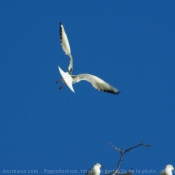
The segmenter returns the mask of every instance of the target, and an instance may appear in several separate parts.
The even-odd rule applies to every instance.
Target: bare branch
[[[111,143],[109,143],[113,148],[121,153],[122,151],[123,150],[116,147]]]
[[[131,175],[133,173],[133,169],[132,168],[126,173],[120,173],[119,171],[122,160],[124,156],[127,152],[131,152],[131,150],[136,148],[140,146],[150,147],[152,145],[146,144],[142,141],[141,142],[141,143],[135,146],[128,148],[124,151],[121,149],[116,147],[111,143],[109,143],[115,150],[119,151],[120,155],[120,156],[117,167],[116,169],[108,174],[108,173],[105,175],[113,175],[117,174],[122,175]]]

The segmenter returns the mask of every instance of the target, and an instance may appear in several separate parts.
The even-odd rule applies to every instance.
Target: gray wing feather
[[[102,91],[115,94],[118,94],[120,91],[109,84],[96,76],[88,74],[80,74],[75,76],[73,75],[72,74],[73,81],[74,83],[78,83],[80,81],[84,80],[90,82],[94,88],[99,90]]]
[[[162,175],[166,175],[165,171],[164,170],[159,174]]]
[[[92,169],[90,169],[86,171],[88,172],[84,175],[91,175],[92,173]]]
[[[62,24],[60,22],[60,40],[62,47],[62,48],[66,55],[68,55],[70,59],[70,62],[68,67],[68,71],[71,75],[72,74],[73,68],[73,59],[71,53],[71,51],[68,39],[66,33]]]

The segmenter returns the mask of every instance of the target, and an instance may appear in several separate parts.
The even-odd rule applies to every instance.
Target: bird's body
[[[99,169],[102,168],[102,167],[103,166],[98,163],[97,163],[92,167],[94,168],[89,169],[86,174],[87,175],[100,175],[101,170]]]
[[[163,172],[160,173],[160,175],[172,175],[172,170],[173,172],[174,168],[172,165],[166,165],[165,169],[161,171]]]
[[[72,86],[72,84],[73,80],[71,76],[68,72],[64,72],[61,68],[58,67],[61,75],[62,75],[65,85],[66,83],[68,87],[74,92],[74,90]]]
[[[90,74],[86,74],[72,75],[73,67],[73,59],[71,53],[71,51],[68,39],[66,33],[62,24],[60,22],[60,37],[62,48],[66,55],[68,55],[70,59],[70,62],[68,68],[68,72],[64,72],[58,65],[58,69],[59,69],[61,75],[65,82],[72,91],[75,92],[72,85],[73,83],[77,83],[83,80],[90,82],[94,88],[99,90],[102,91],[111,93],[116,94],[118,94],[120,91],[109,84],[96,76]]]

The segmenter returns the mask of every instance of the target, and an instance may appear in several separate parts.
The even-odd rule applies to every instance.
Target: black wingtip
[[[60,35],[62,32],[62,26],[63,26],[61,22],[60,24]]]
[[[62,24],[60,22],[60,32],[62,28]]]
[[[119,91],[114,91],[108,90],[104,90],[104,92],[107,92],[112,94],[117,95],[121,92]]]
[[[60,40],[62,44],[62,26],[61,28],[62,24],[60,22]]]
[[[114,94],[118,95],[121,91],[119,91]]]
[[[98,90],[109,93],[115,95],[117,95],[121,92],[119,91],[115,92],[117,91],[108,90],[104,90],[98,89]]]

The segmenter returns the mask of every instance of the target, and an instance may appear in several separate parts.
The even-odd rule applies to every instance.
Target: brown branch
[[[146,144],[142,141],[141,143],[135,146],[128,148],[124,151],[122,149],[115,147],[112,143],[108,143],[116,150],[119,151],[120,155],[120,156],[117,167],[116,169],[108,174],[108,173],[105,175],[113,175],[117,174],[122,175],[128,175],[132,174],[132,170],[134,169],[130,169],[127,173],[122,173],[118,172],[120,168],[121,163],[124,156],[127,152],[131,152],[131,150],[136,148],[140,146],[150,147],[152,145]]]

